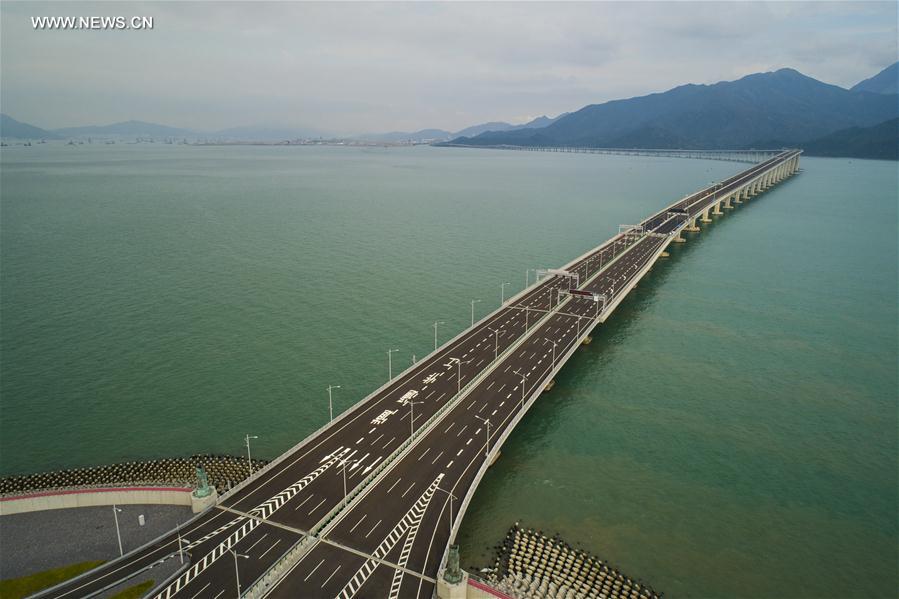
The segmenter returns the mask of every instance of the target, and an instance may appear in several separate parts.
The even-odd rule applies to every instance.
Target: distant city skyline
[[[787,67],[828,83],[848,88],[897,60],[897,6],[895,2],[699,2],[493,3],[292,3],[200,2],[82,3],[4,2],[0,7],[2,59],[1,111],[23,121],[48,129],[110,123],[135,119],[197,130],[263,125],[315,130],[339,135],[438,128],[454,131],[489,120],[522,123],[542,115],[554,116],[593,103],[663,91],[685,83],[707,84]],[[32,26],[31,16],[151,16],[152,30],[39,30]]]

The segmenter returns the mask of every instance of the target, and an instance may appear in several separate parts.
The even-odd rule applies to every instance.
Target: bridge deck
[[[253,594],[269,589],[274,597],[430,597],[449,542],[480,479],[499,446],[545,386],[596,324],[606,318],[685,226],[711,206],[799,156],[790,150],[763,162],[721,183],[682,199],[642,222],[645,233],[623,232],[563,268],[579,274],[580,288],[608,297],[603,306],[587,298],[559,294],[570,285],[567,277],[551,276],[535,284],[369,396],[259,472],[180,530],[191,559],[181,572],[158,588],[153,597],[214,597],[231,595],[237,590],[231,549],[248,556],[237,563],[244,589],[257,582]],[[177,559],[178,539],[174,532],[83,576],[43,593],[47,597],[85,597],[161,560]],[[452,516],[448,492],[453,494]]]

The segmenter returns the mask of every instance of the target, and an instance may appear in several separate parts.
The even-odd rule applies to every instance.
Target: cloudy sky
[[[261,124],[311,128],[341,134],[436,127],[451,130],[490,120],[522,122],[543,114],[554,115],[596,102],[666,90],[682,83],[711,83],[789,66],[828,83],[849,87],[897,60],[897,2],[526,2],[385,3],[191,2],[4,2],[0,6],[0,104],[7,115],[46,128],[106,123],[134,119],[202,130]],[[153,16],[154,29],[141,31],[68,31],[34,30],[30,16]]]

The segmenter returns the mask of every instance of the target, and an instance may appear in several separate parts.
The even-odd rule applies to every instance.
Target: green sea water
[[[0,475],[203,452],[241,453],[244,433],[256,434],[253,454],[271,459],[327,421],[327,385],[336,384],[335,409],[345,409],[386,380],[388,348],[396,348],[394,371],[432,350],[434,320],[444,341],[468,325],[471,298],[481,315],[498,306],[502,281],[508,294],[522,288],[527,268],[560,266],[638,219],[704,185],[745,167],[728,162],[432,148],[97,146],[4,147],[0,164]],[[653,271],[570,364],[510,438],[470,506],[460,534],[464,565],[490,565],[492,547],[515,520],[566,537],[673,597],[895,597],[899,582],[897,476],[897,168],[893,162],[803,158],[801,174],[694,234]]]

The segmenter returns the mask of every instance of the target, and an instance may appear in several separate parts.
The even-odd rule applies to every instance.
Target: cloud
[[[456,130],[481,121],[513,119],[513,115],[558,114],[587,104],[663,90],[686,82],[709,83],[787,66],[832,83],[848,87],[897,59],[896,4],[887,2],[758,3],[754,2],[432,3],[359,3],[207,2],[81,3],[3,2],[0,6],[2,76],[0,98],[6,113],[48,128],[137,118],[203,130],[259,123],[277,123],[344,133],[434,127]],[[145,15],[155,19],[153,31],[34,31],[28,17],[37,15]]]

